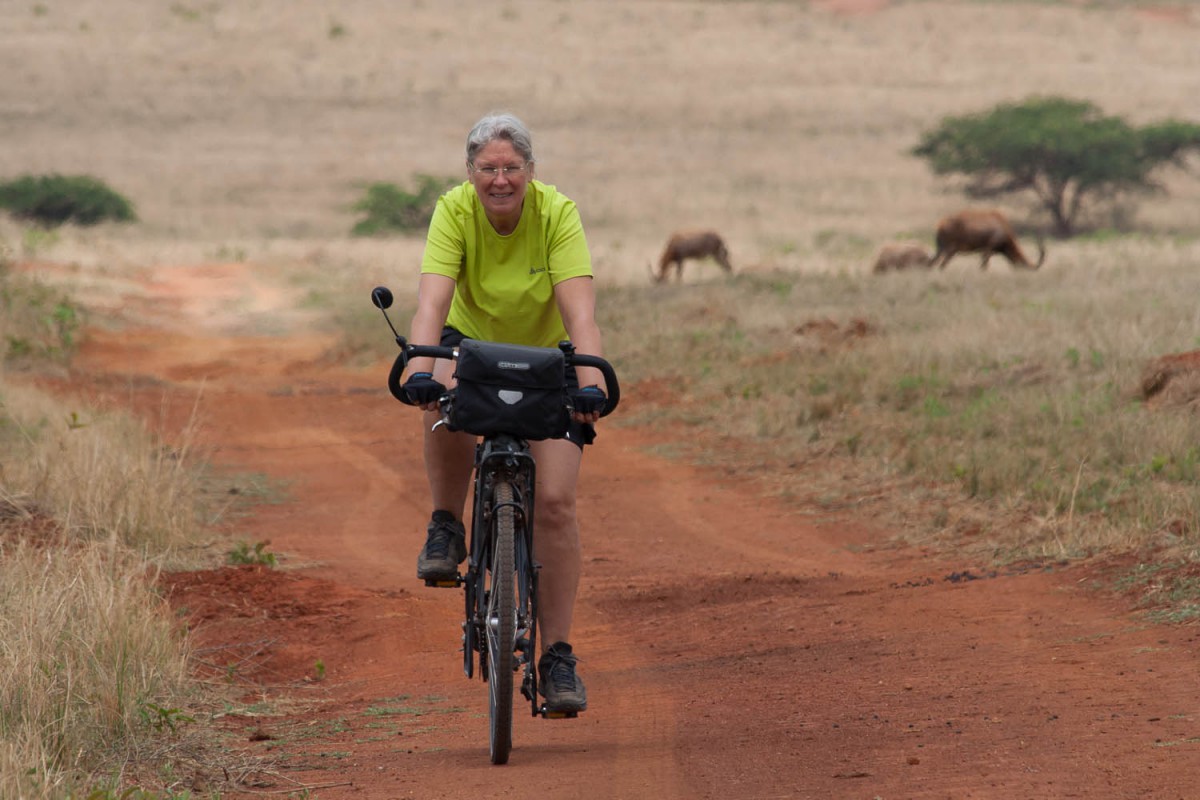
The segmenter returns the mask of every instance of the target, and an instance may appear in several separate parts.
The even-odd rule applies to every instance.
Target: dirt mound
[[[1200,407],[1200,350],[1166,355],[1153,359],[1143,371],[1140,383],[1142,397],[1150,405],[1158,407]]]
[[[217,569],[164,575],[161,581],[170,604],[180,610],[199,649],[198,667],[210,677],[247,682],[257,687],[323,679],[330,651],[337,651],[339,636],[353,629],[352,622],[377,595],[344,586],[331,581],[261,565],[246,565]],[[405,591],[386,593],[393,598],[405,597]]]

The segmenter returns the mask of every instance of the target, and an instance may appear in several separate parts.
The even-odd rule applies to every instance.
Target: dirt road
[[[585,573],[575,639],[591,707],[576,720],[546,721],[518,713],[510,765],[488,765],[484,684],[464,678],[458,649],[461,592],[423,588],[412,575],[427,510],[416,416],[386,395],[383,367],[355,372],[321,360],[327,342],[317,337],[245,335],[231,307],[272,314],[274,292],[241,264],[156,270],[122,301],[146,327],[94,332],[78,362],[79,381],[173,429],[198,405],[202,446],[235,476],[264,476],[274,492],[230,531],[237,541],[269,541],[280,568],[232,568],[167,577],[172,602],[191,620],[200,647],[200,669],[236,682],[246,703],[216,720],[244,752],[264,759],[244,775],[247,796],[391,799],[562,796],[594,798],[1200,798],[1200,710],[1197,699],[1197,628],[1150,626],[1110,596],[1093,592],[1090,567],[1055,565],[995,572],[889,544],[889,532],[865,518],[826,523],[757,495],[754,488],[649,454],[646,446],[668,434],[605,425],[585,461],[580,502],[585,538]],[[630,385],[628,406],[642,402]]]

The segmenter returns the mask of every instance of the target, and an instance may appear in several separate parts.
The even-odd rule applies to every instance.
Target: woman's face
[[[472,164],[468,165],[469,179],[475,188],[489,220],[501,234],[511,233],[519,220],[528,182],[532,177],[533,164],[527,164],[508,140],[493,140],[478,151]]]

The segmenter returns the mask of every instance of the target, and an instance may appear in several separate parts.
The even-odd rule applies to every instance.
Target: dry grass
[[[465,131],[479,115],[494,107],[510,107],[534,127],[541,176],[579,201],[604,281],[641,281],[670,230],[683,226],[715,226],[729,241],[736,266],[809,272],[865,268],[877,243],[903,234],[929,239],[935,219],[963,202],[906,152],[941,118],[1044,92],[1081,97],[1136,123],[1193,114],[1200,74],[1194,67],[1195,9],[1172,21],[1144,12],[1133,2],[895,2],[877,14],[847,15],[831,10],[837,3],[521,0],[482,6],[462,0],[369,0],[333,9],[318,0],[295,0],[284,13],[266,5],[79,0],[70,4],[6,5],[0,12],[0,63],[10,78],[6,97],[11,108],[0,172],[91,172],[136,201],[143,225],[65,234],[44,252],[86,264],[327,252],[407,271],[420,253],[405,240],[348,242],[353,204],[367,182],[460,172]],[[1187,230],[1200,189],[1194,177],[1171,176],[1171,198],[1149,198],[1135,220],[1148,230]],[[1022,221],[1030,207],[1016,199],[1011,208]]]
[[[0,797],[62,798],[100,786],[165,785],[155,769],[179,759],[178,749],[190,746],[184,710],[205,699],[188,680],[188,646],[179,625],[153,588],[156,565],[187,563],[196,557],[184,547],[194,542],[198,531],[196,479],[179,449],[165,450],[139,425],[123,416],[72,410],[44,394],[0,380],[0,609]]]
[[[168,447],[156,441],[142,424],[125,415],[70,406],[39,391],[15,385],[3,385],[0,400],[7,451],[0,461],[5,490],[46,510],[59,522],[68,538],[88,540],[115,538],[121,545],[160,561],[173,559],[175,548],[195,542],[199,525],[199,495],[195,472],[188,459],[188,431],[181,432],[178,443]]]
[[[850,459],[856,478],[845,494],[887,490],[906,522],[897,533],[948,532],[958,523],[945,509],[973,503],[973,531],[988,537],[950,545],[969,546],[991,558],[1066,557],[1167,545],[1191,554],[1200,533],[1200,508],[1194,491],[1200,476],[1200,419],[1188,407],[1151,410],[1139,401],[1141,375],[1151,356],[1200,347],[1200,317],[1194,303],[1200,242],[1129,240],[1060,244],[1042,272],[978,271],[974,259],[955,262],[947,272],[837,276],[751,275],[702,286],[614,290],[603,302],[608,344],[629,380],[661,387],[634,420],[694,426],[722,438],[693,456],[723,463],[759,464],[762,479],[783,494],[808,497],[806,489],[839,459]],[[921,489],[932,481],[942,488],[934,499]]]
[[[164,605],[154,599],[145,562],[113,542],[84,544],[63,548],[3,539],[0,543],[0,728],[4,733],[0,759],[0,797],[55,798],[102,783],[120,785],[124,770],[144,767],[145,752],[159,747],[185,724],[179,706],[189,699],[187,650],[177,625]]]

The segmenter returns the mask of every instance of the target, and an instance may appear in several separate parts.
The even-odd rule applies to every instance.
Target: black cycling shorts
[[[569,423],[567,433],[562,437],[577,445],[581,450],[586,445],[592,444],[596,435],[594,426],[589,423],[579,423],[572,418]],[[466,336],[452,326],[445,326],[442,332],[440,344],[444,347],[457,347]],[[579,387],[576,371],[573,366],[568,365],[565,374],[568,389],[574,389]]]

